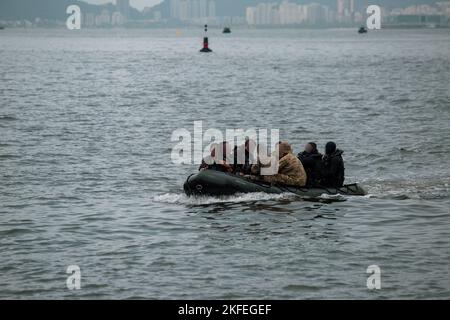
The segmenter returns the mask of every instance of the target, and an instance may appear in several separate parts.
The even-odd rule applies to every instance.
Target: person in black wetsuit
[[[305,145],[305,150],[297,155],[298,158],[302,163],[307,175],[307,186],[317,186],[320,184],[322,161],[322,154],[318,152],[316,143],[312,142]]]
[[[338,149],[337,148],[335,142],[327,142],[325,149],[325,154],[322,160],[321,181],[321,185],[325,187],[333,187],[338,188],[343,186],[345,178],[345,171],[344,162],[342,157],[343,151]]]

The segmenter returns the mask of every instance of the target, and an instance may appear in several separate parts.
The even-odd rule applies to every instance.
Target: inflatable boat
[[[303,197],[314,198],[324,195],[340,195],[363,196],[367,194],[365,190],[357,184],[346,185],[340,188],[332,188],[318,187],[310,188],[306,187],[302,188],[289,186],[270,184],[262,181],[252,180],[239,176],[212,170],[205,170],[196,174],[190,175],[184,185],[184,190],[187,196],[226,196],[241,193],[247,193],[262,192],[274,194],[293,193]]]

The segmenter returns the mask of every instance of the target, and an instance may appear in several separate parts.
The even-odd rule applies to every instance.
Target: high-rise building
[[[187,0],[178,0],[178,8],[176,9],[177,15],[172,16],[172,18],[178,19],[184,21],[189,20],[190,16],[190,8],[189,1]]]
[[[248,25],[256,25],[256,21],[257,9],[256,7],[247,7],[246,10],[246,20]]]
[[[214,0],[170,0],[170,18],[185,21],[193,21],[198,22],[197,19],[204,19],[209,17],[211,18],[216,16],[216,4]]]
[[[280,5],[278,11],[279,9],[279,14],[280,24],[285,25],[300,23],[301,21],[300,12],[302,7],[294,3],[290,3],[287,1],[283,1]]]
[[[450,18],[450,1],[446,1],[444,2],[438,2],[437,4],[441,12],[441,13]]]
[[[208,10],[207,4],[208,6],[207,0],[199,0],[199,17],[202,18],[206,18],[208,15]]]
[[[256,24],[261,25],[268,25],[273,24],[273,20],[274,16],[273,12],[275,5],[271,3],[259,3],[257,6]]]
[[[182,4],[180,3],[183,1],[179,0],[170,0],[170,18],[175,19],[179,19],[180,17],[180,8]]]
[[[356,11],[355,4],[355,0],[350,0],[349,8],[350,14],[350,18],[352,23],[356,22],[355,21],[355,15]]]
[[[130,1],[128,0],[116,0],[116,10],[120,13],[126,18],[129,18],[130,12]]]
[[[216,4],[214,0],[210,0],[212,1],[209,1],[208,6],[208,17],[211,18],[215,18],[216,16]]]
[[[126,22],[126,17],[121,13],[117,11],[113,13],[111,17],[111,25],[116,26],[121,26],[125,24]]]
[[[191,19],[196,19],[200,18],[200,1],[198,0],[189,0],[190,4],[191,11],[190,16]]]
[[[316,3],[311,3],[313,4],[308,5],[307,14],[307,21],[308,23],[313,25],[322,24],[326,23],[328,18],[328,8]]]
[[[246,10],[246,20],[249,25],[287,25],[300,24],[308,22],[314,24],[325,23],[329,21],[330,12],[328,8],[319,4],[312,4],[310,9],[310,5],[301,5],[287,1],[283,1],[281,4],[273,3],[260,3],[254,7],[248,7]]]
[[[339,17],[343,17],[345,14],[345,0],[337,0],[337,12]]]

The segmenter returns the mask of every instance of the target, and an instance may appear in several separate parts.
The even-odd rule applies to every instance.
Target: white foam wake
[[[169,193],[154,196],[153,201],[161,203],[179,204],[200,205],[220,203],[232,203],[249,202],[260,201],[277,200],[294,199],[299,196],[289,193],[278,194],[258,193],[239,194],[231,196],[209,197],[189,197],[183,194]]]

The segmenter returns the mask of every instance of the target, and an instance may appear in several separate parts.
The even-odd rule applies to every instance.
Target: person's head
[[[312,154],[310,153],[315,153],[317,151],[317,147],[316,143],[312,142],[310,142],[305,145],[305,150],[306,152]]]
[[[278,155],[279,159],[280,159],[289,153],[292,153],[292,149],[291,145],[287,142],[280,142],[278,145],[277,150],[278,148]]]
[[[334,153],[336,150],[336,144],[333,142],[328,142],[325,147],[325,151],[326,155],[330,155]]]

